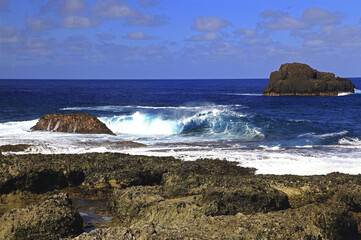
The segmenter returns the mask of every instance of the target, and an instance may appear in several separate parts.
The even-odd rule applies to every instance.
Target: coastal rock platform
[[[271,73],[268,85],[264,88],[263,95],[266,96],[282,96],[286,95],[309,96],[336,96],[341,93],[354,93],[355,85],[348,79],[337,77],[332,73],[318,71],[305,64],[299,63],[287,63],[281,65],[280,69]]]
[[[100,121],[94,116],[84,113],[76,113],[72,114],[47,114],[40,118],[36,125],[31,128],[31,131],[43,131],[62,132],[71,133],[94,134],[104,134],[115,135],[105,124]]]
[[[39,239],[57,239],[61,236],[65,239],[361,239],[361,175],[352,175],[337,173],[313,176],[273,175],[255,175],[255,169],[239,167],[238,163],[221,160],[200,159],[196,161],[186,162],[170,157],[155,157],[137,156],[115,153],[90,153],[86,154],[69,154],[47,155],[37,154],[0,156],[0,239],[5,233],[8,239],[17,239],[28,236],[35,236]],[[92,223],[95,229],[87,233],[79,231],[80,219],[69,199],[88,199],[106,202],[108,214],[114,218],[106,224],[99,225]],[[49,228],[57,229],[52,221],[64,216],[67,220],[61,228],[64,232],[40,231],[35,222],[40,220],[34,216],[34,212],[40,212],[42,229]],[[34,219],[33,223],[19,219],[20,213],[23,219]],[[84,217],[84,227],[89,225]],[[9,229],[14,229],[12,233],[8,234]],[[16,222],[21,222],[21,228]]]

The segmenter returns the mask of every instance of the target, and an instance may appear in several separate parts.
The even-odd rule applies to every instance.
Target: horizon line
[[[151,81],[158,80],[171,80],[169,81],[176,80],[264,80],[268,79],[269,81],[269,77],[265,78],[256,77],[254,78],[118,78],[120,79],[114,78],[108,78],[104,79],[98,78],[73,78],[75,79],[69,78],[18,78],[0,78],[0,81],[7,80],[39,80],[44,81],[48,80],[53,81],[67,81],[78,80],[80,81],[87,80],[118,81],[136,81],[147,80]],[[353,79],[357,78],[361,78],[361,76],[357,77],[343,77],[346,78]]]

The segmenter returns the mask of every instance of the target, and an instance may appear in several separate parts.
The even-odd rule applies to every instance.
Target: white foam
[[[351,148],[360,148],[361,150],[361,139],[355,137],[353,138],[349,137],[347,138],[343,138],[338,141],[338,142],[342,147]],[[360,157],[361,159],[361,156]]]
[[[262,94],[256,93],[228,93],[225,95],[229,95],[244,96],[262,96]]]
[[[336,96],[345,96],[355,94],[351,92],[343,92],[341,93],[340,93]]]
[[[299,137],[306,137],[304,136],[308,137],[321,138],[326,138],[330,137],[346,135],[349,132],[346,130],[344,131],[331,133],[323,134],[318,134],[318,135],[313,132],[310,133],[300,134]]]
[[[36,124],[37,120],[29,121],[0,123],[0,145],[13,144],[28,144],[32,145],[28,150],[14,154],[27,154],[40,153],[45,154],[72,153],[76,154],[92,152],[115,152],[153,156],[172,156],[186,160],[195,160],[199,158],[216,158],[239,162],[241,166],[258,168],[257,174],[294,174],[301,175],[324,174],[337,171],[352,174],[361,174],[361,139],[345,137],[340,139],[337,145],[314,149],[314,146],[303,146],[285,149],[279,146],[257,146],[248,148],[238,143],[232,146],[219,144],[214,139],[214,144],[204,142],[211,141],[209,137],[198,137],[178,135],[150,135],[146,137],[122,135],[118,136],[98,135],[89,135],[49,132],[29,132],[30,127]],[[170,134],[174,131],[173,127],[180,123],[188,123],[191,119],[200,121],[225,114],[238,114],[231,112],[223,112],[219,110],[211,110],[191,117],[169,122],[158,117],[153,118],[147,129],[141,131],[162,131],[166,134]],[[124,140],[147,144],[147,147],[125,149],[116,144]],[[244,136],[251,139],[253,133],[257,138],[263,135],[258,129],[244,124]],[[128,125],[133,127],[132,134],[134,129],[143,129],[134,123],[140,121],[143,125],[146,115],[136,114],[134,118],[138,119]],[[348,133],[343,131],[328,134],[316,135],[316,137],[341,136]],[[186,144],[176,145],[177,142]],[[168,124],[169,128],[164,125]]]
[[[184,110],[197,111],[206,109],[211,108],[237,108],[244,107],[244,106],[240,104],[220,105],[210,104],[206,105],[194,106],[152,106],[130,105],[119,105],[121,106],[113,105],[102,106],[86,107],[72,107],[60,108],[60,110],[67,111],[79,111],[83,110],[100,111],[120,112],[126,109],[139,109],[170,110]]]
[[[182,126],[179,126],[176,120],[166,120],[159,116],[147,114],[143,114],[139,112],[137,112],[129,116],[115,116],[110,118],[108,117],[102,117],[98,119],[105,123],[114,133],[119,134],[124,134],[145,136],[154,135],[170,135],[180,133]]]
[[[247,167],[252,167],[258,169],[256,174],[284,174],[307,175],[314,175],[327,174],[333,172],[339,172],[353,174],[361,174],[361,164],[359,164],[361,155],[361,151],[356,151],[351,154],[347,151],[343,151],[337,148],[330,148],[323,151],[310,148],[305,148],[281,149],[278,147],[249,149],[211,149],[205,148],[202,150],[199,148],[179,148],[170,150],[170,148],[148,148],[126,150],[125,153],[152,156],[171,156],[188,161],[192,161],[201,158],[224,159],[231,161],[235,161],[239,162],[240,166]]]

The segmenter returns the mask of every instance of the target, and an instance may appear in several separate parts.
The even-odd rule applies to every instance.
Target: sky
[[[361,0],[254,0],[250,1],[234,0],[69,0],[0,0],[0,79],[215,79],[268,78],[271,72],[279,69],[280,65],[287,62],[298,62],[305,63],[320,71],[332,72],[341,77],[361,77]]]

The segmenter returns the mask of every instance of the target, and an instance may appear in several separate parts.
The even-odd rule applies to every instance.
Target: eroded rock
[[[83,232],[82,219],[78,212],[71,205],[71,201],[65,193],[60,193],[46,197],[40,204],[29,205],[31,206],[10,211],[4,214],[0,219],[0,238],[5,240],[9,239],[58,239],[61,237],[74,237]]]
[[[279,70],[271,73],[269,82],[263,92],[263,96],[277,96],[288,95],[311,96],[336,96],[341,93],[353,93],[355,86],[350,80],[344,78],[336,77],[334,73],[320,72],[305,64],[297,63],[285,63],[287,64],[282,64]]]
[[[89,114],[83,113],[75,113],[73,114],[47,114],[40,118],[36,125],[31,128],[31,131],[44,131],[61,132],[70,133],[93,134],[104,134],[115,135],[105,124],[100,121],[95,117]]]

